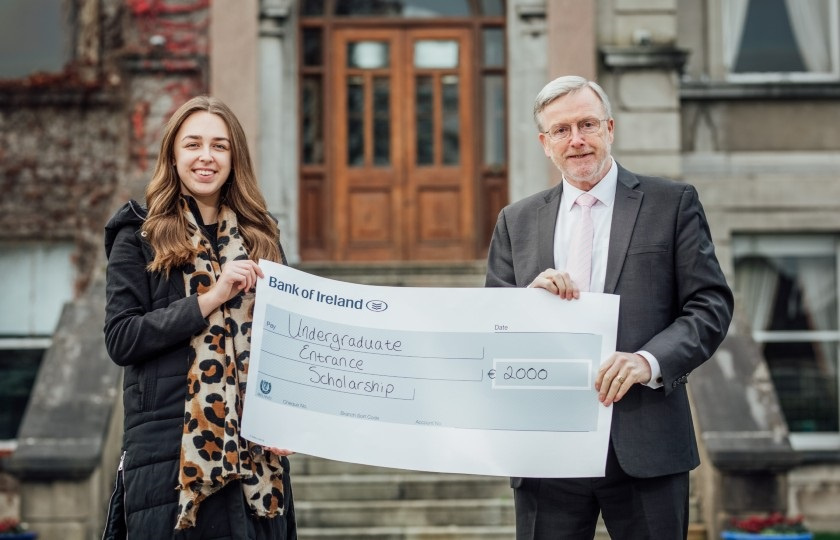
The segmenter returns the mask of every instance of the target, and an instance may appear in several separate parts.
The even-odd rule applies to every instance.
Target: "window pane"
[[[364,101],[364,91],[363,78],[359,76],[348,78],[347,87],[347,161],[349,166],[360,166],[364,165],[364,125],[363,121]]]
[[[367,41],[347,43],[347,67],[352,68],[373,69],[389,67],[389,44],[385,42]]]
[[[303,63],[307,66],[320,66],[323,60],[322,37],[322,30],[319,28],[303,28]]]
[[[762,0],[758,2],[753,0],[749,4],[738,53],[734,67],[734,72],[748,72],[805,71],[804,63],[795,39],[783,0]]]
[[[376,77],[374,81],[374,165],[390,165],[390,79],[387,77]]]
[[[458,64],[459,42],[452,40],[420,40],[415,42],[414,47],[414,65],[418,68],[426,68],[447,69],[456,68]]]
[[[769,343],[764,345],[764,355],[768,363],[775,388],[787,423],[791,432],[837,432],[840,428],[838,421],[837,342],[790,342],[786,343]]]
[[[320,76],[308,76],[303,79],[302,96],[302,158],[304,164],[322,164],[324,160],[323,122],[322,118],[323,104],[323,96],[322,85]]]
[[[324,13],[324,0],[302,0],[301,5],[301,14],[305,16],[322,16]]]
[[[506,146],[505,113],[505,98],[504,77],[500,75],[486,75],[484,79],[484,128],[483,132],[484,144],[484,163],[488,166],[501,166],[505,164]]]
[[[503,67],[505,64],[504,30],[500,28],[487,28],[482,31],[484,46],[484,50],[483,59],[485,67]]]
[[[728,0],[725,4],[726,21],[724,27],[728,29],[727,62],[733,74],[764,74],[764,78],[775,79],[793,75],[797,81],[805,75],[836,74],[837,55],[836,38],[837,0]]]
[[[63,0],[3,0],[0,4],[0,58],[0,78],[17,78],[26,76],[39,71],[52,72],[60,72],[70,57],[69,52],[72,48],[65,46],[70,37],[64,18]]]
[[[417,165],[429,165],[433,163],[434,150],[433,143],[433,82],[431,77],[427,76],[417,77],[415,102],[416,112],[416,155]]]
[[[341,16],[388,16],[414,18],[448,16],[467,16],[471,14],[469,0],[341,0],[336,2],[335,14]]]
[[[469,0],[404,0],[401,2],[396,2],[403,5],[402,12],[405,17],[424,17],[447,16],[467,16],[471,15],[470,4]]]
[[[838,320],[836,260],[834,254],[791,256],[756,254],[736,258],[736,288],[744,295],[744,306],[754,331],[805,331],[838,330]]]
[[[454,75],[447,75],[442,78],[443,131],[443,163],[447,165],[457,165],[460,161],[460,145],[459,82],[458,76]]]
[[[75,276],[75,266],[72,262],[74,247],[71,243],[0,243],[0,276],[3,276],[5,285],[0,296],[0,336],[46,336],[53,333],[58,322],[63,305],[72,299]]]
[[[502,0],[481,0],[481,6],[483,15],[498,16],[504,15],[504,5]]]
[[[0,440],[16,439],[18,429],[23,416],[34,381],[44,353],[44,349],[21,349],[17,350],[0,350]]]

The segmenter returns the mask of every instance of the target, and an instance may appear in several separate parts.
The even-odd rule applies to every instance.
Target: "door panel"
[[[460,29],[418,29],[406,31],[407,51],[407,102],[410,113],[408,132],[414,140],[407,149],[406,179],[409,203],[405,207],[405,228],[407,259],[468,259],[474,257],[474,220],[472,112],[469,97],[473,94],[469,67],[472,51],[469,31]]]
[[[335,258],[341,260],[457,260],[474,258],[474,173],[471,96],[473,88],[469,67],[472,51],[469,29],[339,29],[334,32],[333,46],[332,109],[335,113],[328,125],[333,142],[333,193],[335,224]]]
[[[403,239],[400,230],[400,218],[403,193],[403,182],[400,176],[402,156],[398,150],[400,136],[394,131],[401,124],[402,112],[395,97],[400,95],[399,83],[402,77],[399,59],[403,54],[398,32],[383,30],[352,31],[348,30],[335,33],[333,52],[335,62],[333,119],[330,125],[334,146],[334,181],[335,251],[337,260],[397,260],[403,257]]]

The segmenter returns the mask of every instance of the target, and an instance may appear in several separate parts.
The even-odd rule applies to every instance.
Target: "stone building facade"
[[[170,113],[192,95],[209,92],[228,102],[243,122],[271,211],[277,216],[292,264],[340,265],[350,260],[395,265],[435,260],[453,264],[481,261],[498,208],[558,181],[537,142],[530,108],[535,94],[553,76],[574,73],[598,80],[612,98],[616,123],[615,157],[629,170],[672,177],[698,186],[720,259],[738,301],[738,317],[721,351],[689,380],[705,460],[693,479],[709,539],[734,515],[776,509],[802,514],[815,530],[840,530],[840,445],[838,379],[840,260],[840,106],[839,0],[768,1],[760,18],[752,0],[512,0],[430,1],[156,0],[42,0],[44,9],[55,9],[66,31],[58,67],[0,73],[0,265],[19,279],[6,285],[0,340],[1,368],[12,373],[20,364],[31,388],[25,416],[3,420],[21,427],[0,444],[0,489],[14,494],[10,512],[20,513],[45,538],[94,538],[102,519],[119,445],[119,374],[100,346],[104,257],[101,246],[102,226],[110,213],[128,198],[141,199],[156,156],[159,132]],[[396,60],[381,65],[370,55],[354,64],[346,51],[371,43],[386,43]],[[376,178],[378,158],[393,166],[380,184],[359,187],[354,165]],[[447,184],[429,186],[417,164],[424,158]],[[772,31],[788,52],[767,54],[762,37]],[[433,41],[444,43],[423,66],[409,65]],[[410,142],[402,134],[419,132],[432,125],[423,145]],[[368,100],[357,119],[348,103],[356,95]],[[425,98],[436,116],[424,117],[418,103]],[[383,95],[376,78],[398,82]],[[14,407],[22,414],[26,396],[17,396]],[[51,301],[38,296],[49,280]],[[455,139],[459,154],[446,157]],[[442,120],[458,118],[455,130]]]

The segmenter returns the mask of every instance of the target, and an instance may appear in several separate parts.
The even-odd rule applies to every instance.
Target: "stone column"
[[[613,154],[620,163],[629,169],[640,173],[678,178],[682,176],[679,87],[680,77],[687,53],[676,47],[676,0],[613,0],[611,12],[599,14],[600,33],[599,48],[602,63],[601,82],[612,101],[616,130]]]
[[[299,168],[298,137],[297,50],[295,35],[296,22],[290,0],[263,0],[260,12],[259,37],[259,114],[261,119],[259,134],[259,154],[260,184],[267,201],[269,210],[279,221],[282,243],[290,264],[300,261],[298,234],[298,172]]]
[[[545,1],[511,0],[507,5],[507,39],[509,64],[508,69],[509,175],[509,200],[515,201],[550,186],[549,169],[546,164],[547,160],[538,142],[538,133],[532,117],[532,110],[534,98],[546,83],[548,75],[546,13]]]

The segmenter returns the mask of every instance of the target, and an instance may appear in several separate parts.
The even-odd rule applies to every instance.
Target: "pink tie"
[[[575,204],[580,206],[581,212],[571,239],[566,268],[571,278],[581,291],[590,291],[593,234],[594,230],[591,214],[591,207],[599,200],[588,193],[583,193],[576,199]]]

